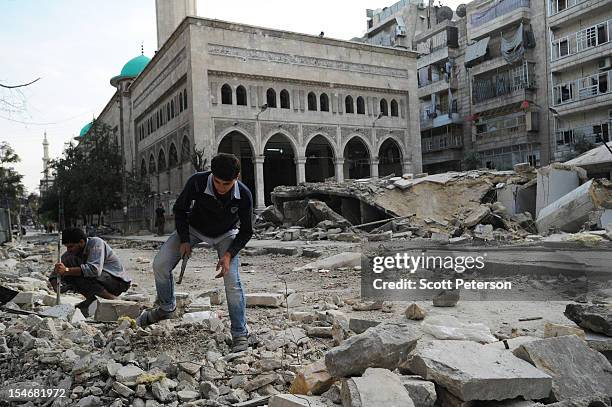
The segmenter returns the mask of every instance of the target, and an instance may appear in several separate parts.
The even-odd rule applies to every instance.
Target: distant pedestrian
[[[160,202],[158,207],[155,212],[156,212],[155,225],[157,228],[157,235],[161,236],[164,234],[165,220],[165,210],[162,203]]]

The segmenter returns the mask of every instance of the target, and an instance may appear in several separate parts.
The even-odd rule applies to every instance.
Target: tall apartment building
[[[563,160],[612,139],[611,133],[612,117],[612,0],[546,0],[548,17],[547,26],[550,43],[549,56],[550,106],[551,126],[554,136],[551,147],[556,160]]]
[[[466,16],[460,11],[460,17],[452,20],[453,12],[447,8],[436,8],[431,11],[432,21],[431,27],[416,34],[414,38],[415,47],[419,55],[417,62],[418,94],[420,106],[420,121],[423,171],[433,173],[461,170],[465,152],[471,148],[471,139],[468,135],[470,127],[464,119],[469,113],[469,92],[467,92],[467,77],[464,62],[466,43]]]
[[[467,5],[467,45],[465,58],[471,102],[471,112],[467,119],[472,122],[471,135],[473,146],[482,166],[499,169],[511,169],[514,164],[527,161],[534,166],[545,165],[551,160],[547,97],[548,92],[547,67],[546,10],[544,2],[540,0],[475,0]]]

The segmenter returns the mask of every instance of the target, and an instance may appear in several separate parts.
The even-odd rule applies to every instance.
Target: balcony
[[[417,69],[420,69],[429,65],[452,58],[457,58],[458,52],[456,49],[450,48],[447,45],[442,47],[434,50],[430,53],[425,55],[421,55],[417,60]]]
[[[434,136],[432,137],[425,137],[421,139],[422,153],[431,153],[444,150],[453,149],[459,149],[463,147],[463,135],[458,132],[450,132],[447,134]]]
[[[505,28],[511,25],[515,25],[522,21],[528,21],[531,17],[530,0],[503,0],[493,6],[481,11],[476,11],[470,14],[468,23],[469,37],[472,40],[476,40]]]
[[[612,122],[600,122],[566,129],[558,129],[555,133],[557,152],[575,151],[577,148],[583,150],[589,149],[595,147],[611,140],[610,131],[612,127]]]
[[[535,64],[527,62],[525,62],[510,69],[493,74],[486,78],[475,78],[472,83],[472,96],[475,107],[480,104],[486,103],[495,99],[502,106],[513,102],[513,98],[524,96],[527,90],[535,89],[536,85],[534,72]],[[518,102],[528,99],[526,98],[518,100]]]
[[[551,70],[554,72],[560,72],[579,63],[580,64],[603,57],[612,53],[612,20],[607,20],[551,41]]]
[[[553,105],[559,114],[571,114],[588,109],[591,110],[609,104],[612,100],[612,71],[607,71],[559,84],[553,86]]]
[[[419,88],[418,93],[419,98],[423,98],[429,95],[435,94],[446,91],[450,88],[454,90],[458,89],[458,79],[455,77],[448,82],[442,79],[428,84]]]
[[[588,13],[592,13],[597,12],[597,9],[605,5],[609,5],[609,0],[566,0],[565,4],[561,1],[562,8],[559,7],[559,0],[548,0],[549,4],[549,13],[548,22],[551,29],[559,28],[571,21],[579,18]]]
[[[472,75],[475,76],[481,75],[502,68],[509,66],[509,64],[503,56],[498,55],[484,61],[474,66],[471,71]],[[534,49],[526,49],[523,58],[525,61],[532,62],[534,61]]]
[[[427,114],[427,112],[422,112],[420,116],[420,130],[428,130],[452,124],[463,124],[463,119],[457,111],[457,107],[453,107],[453,112],[449,114],[447,111],[443,113],[439,111],[433,114]]]

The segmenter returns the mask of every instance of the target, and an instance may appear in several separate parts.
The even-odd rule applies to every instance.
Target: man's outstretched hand
[[[186,242],[180,244],[180,249],[179,247],[181,258],[187,257],[188,258],[189,258],[191,254],[191,247],[190,243]]]
[[[222,256],[217,264],[216,269],[219,273],[214,277],[216,278],[220,278],[226,275],[229,271],[230,264],[231,260],[231,256],[229,252],[226,252],[223,257]]]

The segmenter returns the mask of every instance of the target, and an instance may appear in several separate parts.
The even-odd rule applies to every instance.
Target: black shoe
[[[90,316],[88,311],[91,304],[95,301],[96,301],[96,297],[92,297],[94,298],[87,299],[75,305],[75,308],[77,308],[81,311],[82,315],[86,318]]]
[[[145,327],[158,322],[162,320],[174,318],[176,309],[172,311],[164,311],[159,307],[151,309],[145,310],[137,317],[136,321],[137,325],[141,327]]]
[[[232,353],[242,352],[247,350],[249,345],[247,336],[239,336],[241,337],[237,337],[233,338],[232,343]]]

